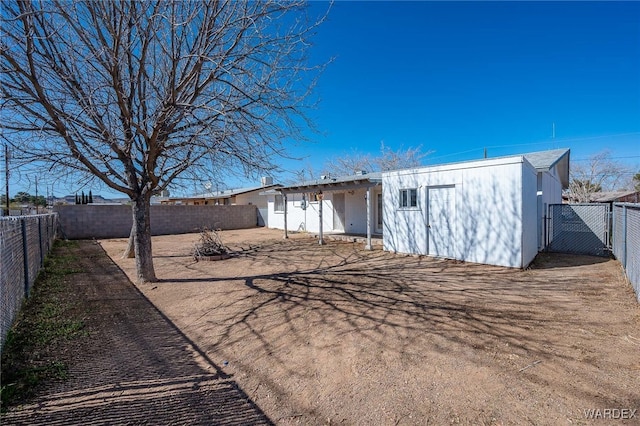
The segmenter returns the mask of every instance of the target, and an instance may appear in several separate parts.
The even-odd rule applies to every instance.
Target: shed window
[[[275,195],[274,212],[280,212],[284,213],[284,196],[282,195]]]
[[[418,206],[417,199],[417,189],[413,188],[411,189],[400,189],[400,197],[399,199],[400,203],[400,208],[414,208]]]

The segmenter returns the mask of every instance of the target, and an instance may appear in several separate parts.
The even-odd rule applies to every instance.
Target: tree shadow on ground
[[[521,360],[508,367],[515,370],[537,360],[562,373],[583,377],[600,374],[601,362],[590,343],[579,335],[587,330],[599,330],[606,325],[579,314],[587,307],[580,296],[592,291],[589,283],[577,283],[575,275],[549,274],[554,271],[544,271],[550,262],[557,268],[574,266],[573,259],[559,255],[545,255],[532,270],[526,271],[417,256],[396,255],[378,250],[366,251],[351,243],[331,242],[323,247],[305,239],[271,243],[244,255],[245,259],[283,272],[253,275],[247,266],[240,275],[231,277],[213,274],[193,279],[164,279],[174,283],[202,282],[219,283],[241,282],[248,291],[237,297],[228,296],[193,321],[204,325],[202,332],[210,337],[206,342],[206,351],[256,342],[249,350],[257,357],[271,357],[290,377],[311,378],[306,369],[291,364],[283,350],[284,345],[302,346],[314,344],[318,350],[333,351],[346,337],[370,341],[376,348],[406,357],[419,356],[423,344],[430,350],[480,366],[497,369],[496,358],[514,354]],[[640,403],[635,392],[610,380],[601,382],[597,391],[584,382],[553,382],[554,389],[599,406],[620,406],[622,402]],[[561,342],[563,336],[584,341],[585,349],[579,352]],[[553,381],[553,374],[542,379]],[[326,341],[329,334],[335,341]]]
[[[84,323],[88,336],[75,347],[68,348],[69,380],[49,384],[41,390],[33,403],[11,409],[2,421],[13,424],[159,424],[224,425],[273,424],[235,381],[213,362],[138,291],[122,271],[106,254],[98,244],[83,240],[73,255],[78,261],[77,269],[85,271],[74,276],[75,297],[86,312]]]

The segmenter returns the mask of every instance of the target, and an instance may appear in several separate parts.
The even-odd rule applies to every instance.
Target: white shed
[[[392,252],[427,255],[501,266],[524,268],[532,261],[544,244],[544,220],[547,204],[561,203],[562,188],[568,186],[569,149],[562,149],[515,156],[388,172],[382,174],[383,198],[383,239],[384,249]]]

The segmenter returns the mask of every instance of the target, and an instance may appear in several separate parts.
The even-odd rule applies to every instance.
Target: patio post
[[[372,250],[372,246],[371,223],[371,187],[367,185],[366,194],[366,203],[367,211],[366,216],[367,238],[367,242],[365,246],[365,250]]]
[[[323,237],[323,196],[322,191],[318,191],[319,209],[319,242],[320,246],[325,244]]]
[[[285,193],[283,193],[284,211],[284,239],[288,239],[287,219],[288,212],[287,211],[287,194]]]

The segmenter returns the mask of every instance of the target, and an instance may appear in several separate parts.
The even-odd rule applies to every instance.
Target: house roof
[[[593,202],[605,203],[610,202],[614,202],[628,197],[633,198],[640,199],[640,192],[631,190],[629,191],[621,191],[601,192],[597,192],[590,195],[589,199]]]
[[[382,172],[375,172],[371,173],[362,173],[354,175],[337,177],[326,177],[319,179],[305,181],[277,189],[278,192],[289,193],[320,190],[330,190],[351,189],[361,187],[369,187],[381,184],[382,180]],[[550,171],[553,167],[557,167],[559,178],[564,188],[568,187],[569,181],[569,161],[570,149],[557,149],[551,150],[528,153],[519,155],[520,158],[524,157],[538,172]],[[509,158],[518,157],[517,154],[502,158]],[[488,158],[489,161],[499,160],[499,158]],[[484,160],[474,160],[474,162],[479,161],[486,161]],[[437,166],[427,166],[430,167],[439,167]]]
[[[222,199],[244,194],[256,191],[263,191],[276,188],[283,186],[279,184],[269,185],[244,188],[230,189],[199,194],[187,197],[170,197],[169,200],[201,199]]]
[[[549,171],[555,166],[557,167],[559,177],[562,184],[563,188],[568,188],[569,182],[569,166],[570,150],[566,148],[565,149],[561,149],[542,151],[523,154],[524,157],[538,172]]]
[[[382,181],[382,173],[378,172],[368,173],[365,172],[354,175],[337,177],[331,177],[327,176],[323,178],[319,179],[304,181],[293,185],[285,186],[279,189],[280,192],[290,193],[320,190],[329,190],[352,189],[362,187],[370,187],[380,185]]]

